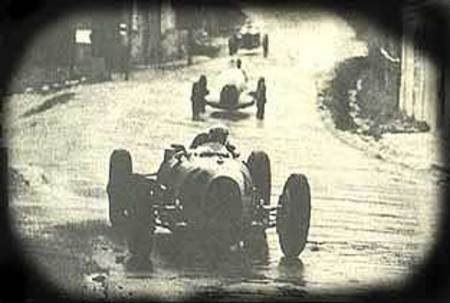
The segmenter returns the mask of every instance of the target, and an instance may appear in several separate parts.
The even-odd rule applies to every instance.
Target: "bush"
[[[347,60],[341,63],[336,67],[334,79],[330,81],[329,86],[324,92],[324,96],[323,105],[327,107],[330,112],[336,127],[341,130],[353,130],[357,128],[357,125],[350,114],[351,110],[349,101],[350,99],[350,91],[356,87],[356,83],[362,73],[367,67],[368,63],[366,57],[356,57]]]

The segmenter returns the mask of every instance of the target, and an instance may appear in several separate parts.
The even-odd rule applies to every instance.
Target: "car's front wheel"
[[[284,186],[283,191],[279,199],[276,227],[279,238],[279,242],[282,250],[286,258],[296,258],[302,252],[305,247],[309,230],[310,223],[311,199],[310,187],[306,177],[300,174],[292,174],[289,177]]]
[[[132,173],[132,161],[130,153],[126,150],[122,149],[118,149],[113,151],[110,157],[109,168],[109,178],[107,187],[107,191],[109,202],[109,220],[112,227],[117,228],[125,225],[128,219],[127,209],[129,198],[129,192],[130,180]]]

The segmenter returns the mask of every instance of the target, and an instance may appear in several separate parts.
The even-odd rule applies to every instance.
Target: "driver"
[[[208,132],[208,141],[214,143],[218,143],[222,145],[226,145],[229,134],[229,131],[227,127],[223,125],[217,125],[215,126],[210,128]]]
[[[208,132],[204,132],[197,135],[194,139],[190,147],[192,149],[194,149],[201,145],[209,143],[214,143],[219,144],[225,147],[234,157],[238,157],[239,155],[235,150],[237,148],[228,142],[229,130],[227,126],[219,124],[221,125],[216,125],[210,128],[209,128]]]
[[[242,61],[239,59],[237,59],[236,64],[230,69],[224,72],[223,76],[224,86],[235,86],[239,91],[240,92],[244,91],[247,87],[247,76],[246,72],[242,69]]]

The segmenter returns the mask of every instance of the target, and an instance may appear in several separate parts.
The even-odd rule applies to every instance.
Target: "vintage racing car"
[[[267,34],[262,34],[259,27],[254,24],[248,20],[242,27],[238,28],[228,40],[228,44],[229,54],[233,55],[237,53],[239,49],[251,50],[256,49],[262,46],[263,52],[263,56],[267,57],[269,49],[269,39]]]
[[[109,217],[112,227],[128,226],[127,241],[130,252],[147,259],[151,250],[152,236],[156,226],[167,228],[173,233],[190,231],[197,233],[221,235],[224,246],[239,242],[244,248],[256,233],[265,233],[266,228],[276,227],[282,252],[288,258],[296,258],[305,247],[310,223],[310,188],[306,177],[301,174],[290,174],[276,205],[271,205],[271,169],[268,155],[261,151],[253,151],[245,162],[227,145],[211,142],[201,143],[196,139],[188,149],[182,145],[172,145],[164,151],[164,158],[157,172],[152,174],[140,174],[133,172],[131,154],[123,149],[114,150],[110,157],[109,181],[107,187],[109,202]]]
[[[226,111],[237,111],[246,108],[250,107],[256,104],[257,100],[259,86],[255,85],[257,90],[251,90],[247,88],[243,89],[239,88],[237,85],[230,83],[223,86],[218,95],[214,95],[208,96],[205,100],[206,105],[210,106],[214,108],[219,109]]]

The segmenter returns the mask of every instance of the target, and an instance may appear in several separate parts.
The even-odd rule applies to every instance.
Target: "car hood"
[[[239,187],[242,195],[248,194],[252,185],[250,175],[247,166],[241,161],[230,154],[223,145],[217,144],[205,144],[193,150],[189,150],[187,154],[178,158],[174,157],[162,164],[157,176],[158,182],[174,190],[177,196],[181,195],[184,190],[194,191],[200,196],[204,196],[209,186],[213,180],[221,177],[225,177],[235,181]]]

